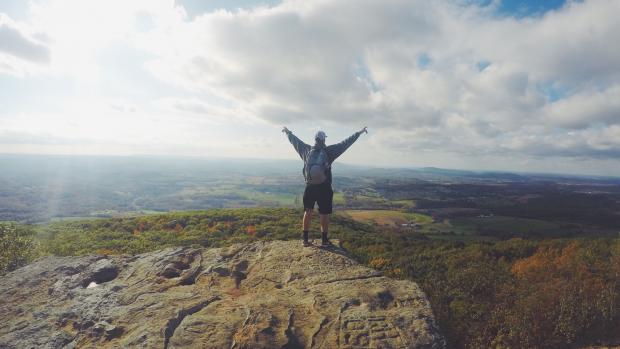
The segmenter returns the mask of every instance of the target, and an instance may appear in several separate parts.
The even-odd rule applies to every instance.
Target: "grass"
[[[121,218],[141,216],[148,215],[165,213],[161,211],[148,210],[130,211],[108,210],[90,211],[89,215],[81,216],[71,216],[53,217],[48,220],[51,222],[64,222],[79,221],[97,218]]]
[[[363,202],[373,203],[377,204],[378,203],[383,203],[387,201],[384,198],[377,196],[360,195],[356,195],[355,197],[354,195],[354,200],[360,201]]]
[[[413,200],[392,200],[389,202],[398,205],[406,209],[416,208],[416,202]]]
[[[264,205],[269,206],[280,206],[289,207],[294,205],[297,193],[282,193],[256,190],[235,185],[222,184],[210,187],[186,188],[174,195],[178,197],[187,200],[204,197],[221,198],[232,197],[228,200],[232,203],[239,200],[246,200],[254,202],[258,206]]]
[[[63,222],[78,221],[83,220],[90,219],[94,218],[91,216],[69,216],[65,217],[53,217],[49,220],[52,222]]]
[[[407,223],[413,222],[418,223],[424,226],[433,222],[432,217],[426,215],[414,213],[410,213],[394,210],[346,210],[342,213],[353,219],[360,222],[373,223],[384,226],[391,226],[395,227]]]
[[[344,194],[341,192],[334,192],[333,200],[333,204],[338,205],[344,205],[346,204],[346,200]]]
[[[495,237],[490,236],[470,235],[463,235],[443,234],[426,234],[424,235],[432,239],[448,241],[471,242],[490,241],[488,242],[498,241],[499,239]]]
[[[236,193],[250,200],[258,202],[259,204],[263,204],[275,206],[293,206],[295,202],[296,194],[291,194],[275,193],[265,192],[249,191],[243,190],[245,191],[236,191]]]

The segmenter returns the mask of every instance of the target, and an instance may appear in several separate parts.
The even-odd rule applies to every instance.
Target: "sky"
[[[4,0],[0,2],[0,153],[38,154],[155,155],[292,159],[298,157],[281,131],[284,125],[309,144],[318,129],[326,130],[328,143],[337,143],[367,125],[368,130],[339,161],[354,164],[389,167],[437,167],[482,170],[620,175],[620,45],[616,36],[620,33],[620,0],[436,0],[129,0]]]

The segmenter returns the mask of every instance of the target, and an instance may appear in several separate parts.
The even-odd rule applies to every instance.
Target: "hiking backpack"
[[[309,152],[306,158],[306,162],[304,168],[304,176],[307,184],[311,185],[315,185],[320,184],[326,181],[327,177],[327,171],[330,165],[329,164],[328,157],[326,151],[324,147],[312,147]]]

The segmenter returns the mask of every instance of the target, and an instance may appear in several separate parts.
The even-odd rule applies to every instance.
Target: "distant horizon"
[[[155,159],[181,160],[214,161],[253,161],[257,162],[264,161],[299,163],[301,166],[301,160],[292,158],[261,158],[239,157],[221,157],[190,155],[143,154],[125,154],[121,155],[111,154],[55,154],[33,153],[4,153],[0,152],[0,157],[5,156],[18,157],[22,156],[41,157],[109,158],[132,158]],[[433,169],[458,172],[466,172],[484,174],[504,174],[527,175],[580,177],[587,178],[587,177],[615,179],[620,179],[620,175],[603,175],[587,173],[545,172],[535,171],[513,170],[462,168],[458,168],[431,166],[381,166],[365,164],[352,163],[344,161],[337,161],[338,164],[353,167],[359,167],[367,169],[406,170],[426,170]]]

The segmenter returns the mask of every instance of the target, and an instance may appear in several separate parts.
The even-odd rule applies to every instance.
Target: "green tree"
[[[34,234],[32,230],[12,223],[0,223],[0,275],[10,272],[26,264],[36,257],[37,244],[34,240],[33,236]]]

